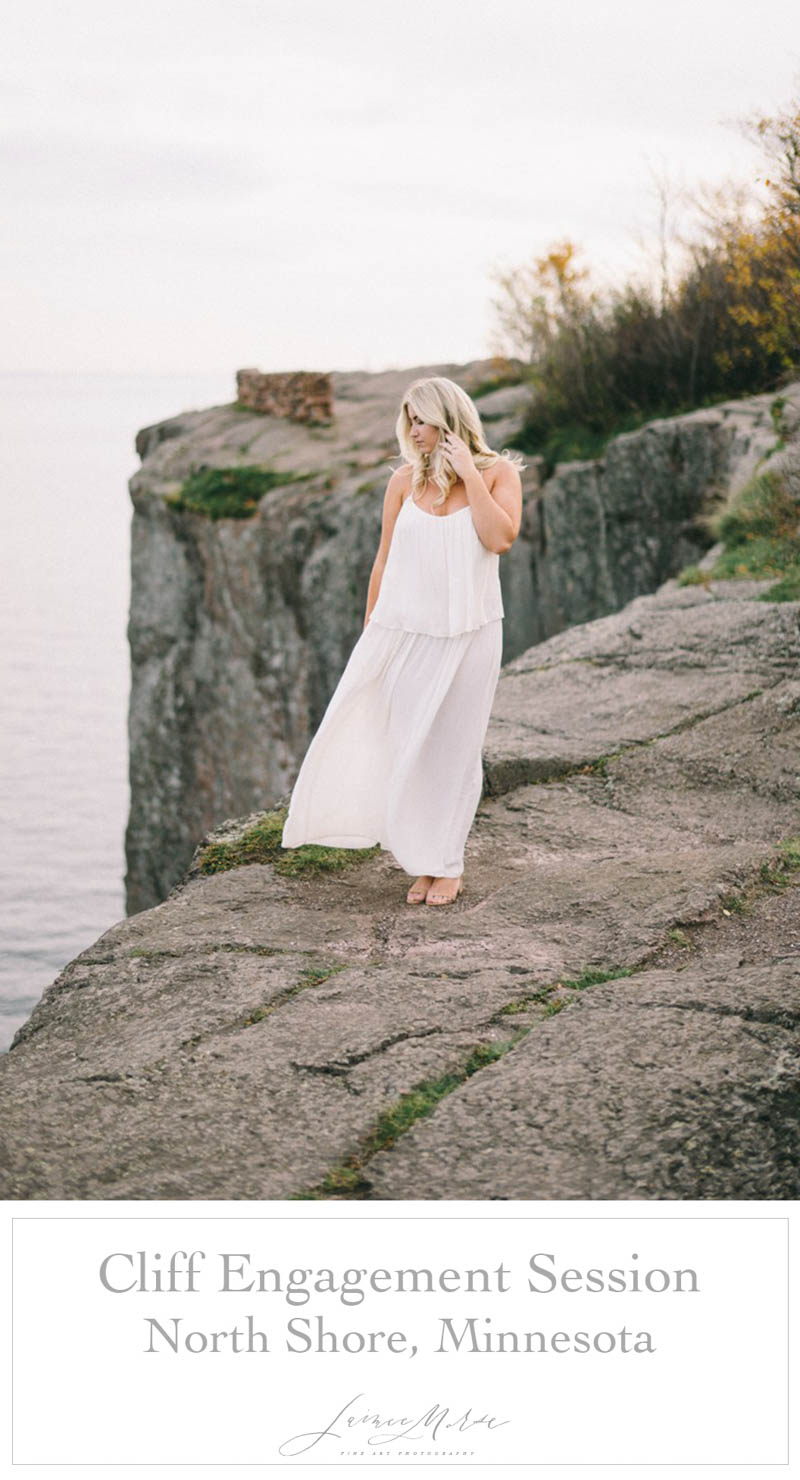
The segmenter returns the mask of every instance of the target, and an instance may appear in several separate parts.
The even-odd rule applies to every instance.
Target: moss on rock
[[[229,838],[210,842],[199,855],[196,865],[202,874],[211,874],[246,865],[268,863],[284,876],[297,877],[343,869],[379,852],[379,844],[363,849],[348,849],[309,844],[294,848],[284,848],[280,842],[288,808],[282,808],[266,812],[242,832]]]
[[[260,499],[273,488],[297,481],[305,475],[275,469],[267,465],[253,464],[240,466],[220,467],[203,467],[192,472],[182,483],[177,491],[166,495],[166,502],[173,508],[200,513],[214,520],[221,518],[250,518],[256,513]]]

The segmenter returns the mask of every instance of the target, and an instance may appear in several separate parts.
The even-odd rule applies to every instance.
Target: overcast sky
[[[643,270],[639,238],[656,239],[655,169],[685,187],[732,177],[756,180],[764,166],[735,123],[753,110],[774,112],[799,91],[800,45],[796,0],[773,0],[765,14],[747,0],[367,0],[25,0],[4,13],[1,78],[3,370],[224,371],[252,364],[265,369],[378,369],[484,356],[493,351],[492,271],[524,263],[565,235],[578,242],[601,281]]]

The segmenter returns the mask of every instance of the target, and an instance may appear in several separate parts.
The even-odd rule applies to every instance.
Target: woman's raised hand
[[[443,434],[443,444],[445,453],[458,477],[464,479],[468,476],[469,472],[475,470],[476,466],[466,442],[454,433],[446,430]]]

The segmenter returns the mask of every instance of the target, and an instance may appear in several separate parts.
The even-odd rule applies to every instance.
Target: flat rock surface
[[[758,602],[759,588],[743,583],[679,589],[670,581],[659,592],[529,650],[503,670],[485,750],[485,793],[468,842],[464,893],[452,908],[405,905],[406,877],[386,852],[339,873],[289,879],[260,864],[207,877],[192,871],[162,904],[121,921],[64,969],[0,1061],[0,1189],[5,1198],[275,1198],[352,1195],[362,1199],[577,1198],[792,1198],[798,1196],[800,950],[795,873],[773,888],[782,840],[800,835],[800,605]],[[411,1090],[439,1085],[428,1111],[382,1149],[373,1136],[379,1117]],[[573,985],[586,972],[629,972],[592,985]],[[720,931],[700,952],[692,933]],[[500,1055],[475,1068],[476,1048]]]
[[[370,1196],[391,1199],[514,1199],[781,1198],[795,1195],[800,1157],[800,1057],[796,1040],[800,1017],[800,951],[793,956],[747,967],[734,957],[722,957],[697,969],[647,970],[581,992],[555,1016],[542,1023],[500,1061],[478,1073],[444,1101],[435,1115],[416,1124],[395,1147],[374,1157],[369,1166]]]

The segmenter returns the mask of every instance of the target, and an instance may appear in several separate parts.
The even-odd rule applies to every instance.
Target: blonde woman
[[[384,497],[381,538],[369,582],[364,627],[299,770],[282,835],[283,847],[314,843],[350,849],[381,845],[415,881],[405,896],[409,904],[452,904],[463,886],[464,846],[482,793],[482,749],[500,669],[503,613],[498,557],[510,548],[520,528],[522,503],[519,454],[489,449],[474,402],[456,383],[442,376],[416,379],[406,390],[395,429],[405,463],[391,475]]]

